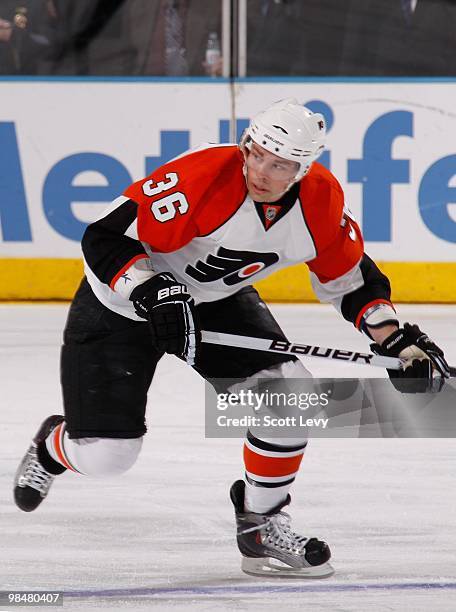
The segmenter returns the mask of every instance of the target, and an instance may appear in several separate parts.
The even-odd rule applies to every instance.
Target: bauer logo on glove
[[[181,294],[188,294],[187,286],[178,284],[180,285],[172,285],[174,286],[164,288],[159,290],[157,294],[157,299],[160,300],[176,295]]]
[[[194,365],[198,348],[201,341],[201,334],[196,315],[194,302],[185,285],[177,282],[173,275],[169,273],[162,273],[154,276],[135,288],[130,296],[138,316],[145,319],[149,322],[153,345],[160,352],[174,354],[186,360],[189,365]]]

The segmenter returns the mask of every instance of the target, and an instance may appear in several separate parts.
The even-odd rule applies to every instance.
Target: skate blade
[[[311,579],[326,578],[332,576],[336,570],[327,562],[318,566],[313,566],[301,568],[294,568],[279,561],[273,558],[251,558],[242,556],[241,568],[244,573],[255,576],[262,576],[278,578],[292,578]]]

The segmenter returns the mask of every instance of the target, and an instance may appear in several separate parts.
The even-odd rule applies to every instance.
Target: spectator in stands
[[[221,0],[156,0],[134,0],[132,20],[138,52],[137,73],[141,75],[166,76],[188,76],[221,75],[222,64],[221,55],[216,65],[206,63],[206,53],[210,34],[215,32],[220,42],[221,20]]]
[[[49,40],[46,34],[46,23],[49,17],[49,3],[44,0],[2,0],[0,7],[0,74],[7,75],[33,75],[37,73],[40,59],[49,49]]]
[[[201,75],[214,70],[213,66],[205,68],[205,55],[209,34],[215,30],[219,36],[221,18],[220,1],[191,0],[51,0],[54,8],[54,16],[51,22],[50,35],[52,45],[48,60],[42,67],[42,73],[77,75],[170,75],[174,76]],[[221,59],[217,65],[217,70],[221,72]]]
[[[248,15],[247,20],[247,75],[254,76],[456,76],[456,0],[249,0],[247,4]]]
[[[456,22],[456,2],[452,0],[344,0],[347,13],[345,23],[344,43],[341,58],[340,75],[383,76],[456,76],[456,46],[455,42]]]
[[[128,17],[130,0],[51,0],[53,7],[53,17],[50,24],[51,49],[46,62],[42,67],[42,72],[57,75],[130,75],[134,71],[136,52],[132,40],[133,36]]]
[[[342,47],[346,0],[249,0],[247,4],[247,76],[326,76],[337,75]]]

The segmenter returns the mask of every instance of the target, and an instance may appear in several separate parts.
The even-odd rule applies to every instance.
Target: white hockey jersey
[[[128,298],[133,288],[157,272],[172,272],[178,281],[186,284],[196,303],[219,300],[281,268],[305,261],[311,271],[313,288],[321,301],[333,301],[339,308],[343,297],[365,286],[366,279],[361,232],[345,207],[343,191],[334,176],[320,164],[314,163],[309,173],[273,204],[254,202],[247,192],[243,171],[244,157],[236,145],[209,145],[168,162],[144,179],[133,184],[107,209],[102,218],[88,227],[82,242],[87,278],[97,298],[106,306],[117,313],[135,320],[140,320]],[[357,312],[378,302],[389,302],[389,292],[367,291],[354,307]]]

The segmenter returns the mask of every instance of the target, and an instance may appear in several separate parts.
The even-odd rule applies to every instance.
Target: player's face
[[[268,151],[255,143],[252,143],[250,151],[246,150],[246,165],[247,169],[246,178],[247,188],[250,196],[257,202],[272,202],[278,200],[288,187],[299,169],[299,163],[282,158]]]

